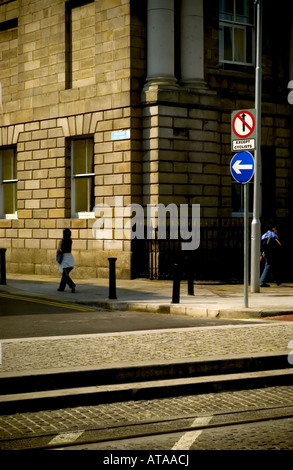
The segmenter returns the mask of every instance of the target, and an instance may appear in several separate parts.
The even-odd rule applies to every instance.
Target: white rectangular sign
[[[129,139],[130,137],[130,130],[122,130],[118,131],[113,131],[111,135],[111,140],[120,140]]]
[[[248,150],[255,150],[255,139],[242,139],[238,140],[233,140],[232,143],[232,149],[233,151]]]

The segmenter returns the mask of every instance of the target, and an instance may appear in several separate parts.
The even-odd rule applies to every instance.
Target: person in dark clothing
[[[57,256],[62,252],[62,259],[59,265],[59,269],[62,275],[58,291],[64,291],[67,284],[71,288],[71,292],[74,293],[76,285],[75,284],[70,277],[70,273],[74,267],[74,259],[71,252],[72,246],[71,232],[68,228],[63,231],[63,239],[59,241],[57,251]]]
[[[260,280],[260,287],[270,287],[270,285],[266,282],[270,274],[278,285],[281,284],[280,280],[278,267],[280,255],[281,242],[280,242],[277,229],[275,226],[271,226],[269,231],[265,233],[262,237],[262,256],[265,262],[264,268]]]

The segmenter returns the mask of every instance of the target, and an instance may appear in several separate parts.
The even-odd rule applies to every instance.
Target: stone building
[[[170,255],[171,248],[152,247],[154,243],[131,241],[119,226],[108,239],[97,239],[92,230],[96,220],[94,207],[101,204],[114,208],[118,197],[124,206],[135,204],[145,207],[150,204],[201,204],[202,243],[198,253],[212,253],[204,267],[214,265],[219,239],[229,238],[240,246],[235,233],[242,224],[243,206],[243,186],[235,182],[230,174],[231,146],[231,114],[233,110],[254,108],[255,88],[255,14],[254,0],[21,0],[0,0],[0,162],[0,247],[6,248],[7,272],[55,275],[58,271],[55,258],[57,243],[66,227],[71,229],[76,263],[75,278],[108,277],[108,257],[116,257],[117,276],[123,278],[152,274],[150,265],[163,263],[160,252]],[[292,224],[292,109],[287,100],[289,79],[293,79],[292,7],[284,1],[265,0],[263,9],[262,130],[261,135],[262,157],[261,215],[264,223],[270,219],[277,219],[285,238]],[[232,255],[231,246],[225,245],[229,259]],[[211,267],[206,276],[215,277]]]

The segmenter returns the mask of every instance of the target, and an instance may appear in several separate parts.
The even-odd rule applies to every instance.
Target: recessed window
[[[219,0],[219,60],[223,67],[233,69],[253,65],[254,49],[254,5],[253,0]]]
[[[94,194],[94,141],[92,137],[88,138],[72,139],[71,146],[71,162],[72,194],[72,217],[87,217],[94,213],[93,212],[95,203]]]
[[[16,147],[11,147],[9,148],[4,148],[0,149],[0,212],[1,218],[12,218],[16,217],[17,211],[17,164]]]
[[[245,193],[244,189],[244,185],[233,180],[232,183],[232,216],[235,217],[243,217],[244,213],[244,207],[245,203],[244,199]],[[253,182],[250,182],[246,184],[248,185],[249,197],[248,211],[251,216],[253,212]]]
[[[96,63],[95,56],[95,27],[96,23],[95,16],[95,2],[92,0],[70,0],[65,2],[66,12],[65,38],[66,48],[66,88],[76,88],[95,84],[95,67]]]
[[[18,19],[13,19],[0,23],[0,59],[1,63],[0,70],[0,104],[9,103],[14,100],[18,90]]]

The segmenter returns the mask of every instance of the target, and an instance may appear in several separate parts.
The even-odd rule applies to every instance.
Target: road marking
[[[49,445],[62,445],[75,442],[83,433],[85,431],[80,431],[82,432],[73,432],[63,433],[56,436],[49,442]]]
[[[182,436],[177,443],[173,446],[171,450],[189,450],[196,439],[200,436],[203,431],[204,430],[197,430],[195,431],[189,431]],[[206,425],[211,421],[212,417],[213,416],[209,416],[205,417],[200,417],[195,419],[191,426],[192,427],[197,426]]]
[[[61,303],[38,299],[13,295],[6,294],[0,293],[0,297],[8,298],[16,300],[20,300],[29,302],[36,303],[53,306],[66,308],[74,310],[85,311],[93,311],[96,309],[92,308],[82,307],[80,306]]]

